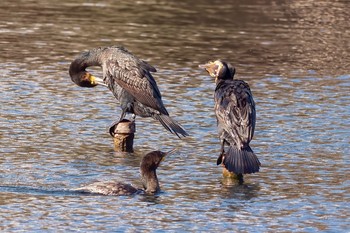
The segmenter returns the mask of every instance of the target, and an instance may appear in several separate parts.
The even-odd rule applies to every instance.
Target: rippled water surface
[[[350,24],[349,1],[269,1],[259,0],[237,1],[152,1],[35,1],[5,0],[0,3],[0,154],[0,230],[5,232],[18,231],[123,231],[134,232],[164,230],[178,231],[241,232],[347,232],[350,228],[349,144],[350,140]],[[158,71],[154,76],[162,93],[165,104],[171,115],[183,124],[192,137],[181,140],[167,132],[155,120],[137,118],[137,130],[134,154],[114,153],[113,141],[107,132],[108,126],[119,117],[120,109],[112,94],[105,87],[81,88],[72,83],[68,75],[69,63],[82,51],[96,47],[116,44],[124,46],[138,56],[156,67]],[[262,164],[261,172],[245,176],[245,184],[228,184],[222,177],[222,168],[216,166],[219,144],[213,107],[214,81],[197,65],[216,58],[226,59],[236,66],[237,77],[250,83],[257,106],[257,123],[255,136],[251,144]],[[121,180],[140,186],[138,167],[143,154],[153,150],[168,150],[176,147],[179,151],[167,159],[158,170],[162,191],[158,196],[109,197],[76,194],[73,189],[98,180]],[[96,75],[102,75],[97,68]]]

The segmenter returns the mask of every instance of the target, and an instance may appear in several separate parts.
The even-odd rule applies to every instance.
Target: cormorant
[[[136,57],[124,48],[116,46],[111,47],[101,47],[84,52],[71,63],[69,71],[70,76],[73,82],[82,87],[94,87],[98,84],[107,86],[118,100],[122,109],[122,113],[119,122],[124,119],[126,113],[132,113],[134,119],[136,115],[143,117],[151,117],[157,120],[170,132],[178,136],[189,136],[180,124],[171,118],[162,101],[160,92],[155,80],[150,72],[156,72],[155,68],[146,62]],[[102,67],[103,73],[103,79],[94,76],[85,69],[91,66],[98,66]],[[110,133],[113,133],[110,128]]]
[[[254,173],[259,171],[260,163],[257,157],[249,146],[249,142],[253,139],[256,120],[256,116],[255,105],[251,91],[248,84],[241,80],[234,79],[235,69],[232,65],[221,60],[217,60],[200,66],[200,68],[205,68],[210,75],[215,78],[216,86],[214,95],[215,105],[215,111],[217,120],[219,136],[221,141],[221,152],[217,160],[217,165],[223,163],[227,170],[236,174]],[[225,154],[225,145],[230,146]]]
[[[119,196],[136,194],[141,193],[154,194],[160,191],[159,181],[156,174],[156,170],[158,167],[161,161],[163,161],[165,156],[173,152],[174,150],[168,151],[170,152],[153,151],[149,153],[144,156],[141,162],[140,167],[141,180],[143,185],[143,189],[136,188],[129,184],[118,182],[100,182],[94,183],[74,190],[81,192],[88,193],[106,195],[117,195]]]

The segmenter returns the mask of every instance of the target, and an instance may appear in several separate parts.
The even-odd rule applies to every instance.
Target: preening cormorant
[[[217,60],[200,66],[201,68],[205,68],[210,75],[215,78],[216,86],[214,95],[215,105],[215,110],[217,121],[219,135],[221,142],[221,152],[217,160],[218,165],[223,163],[227,170],[236,174],[254,173],[259,171],[260,163],[257,157],[249,146],[249,142],[253,139],[256,120],[256,116],[255,105],[251,91],[248,84],[241,80],[234,79],[235,69],[234,67],[222,60]],[[225,145],[230,146],[225,154]]]
[[[69,71],[70,76],[73,82],[82,87],[94,87],[98,84],[107,86],[118,100],[122,109],[122,113],[119,121],[123,120],[126,114],[129,113],[143,117],[151,117],[159,121],[165,129],[179,137],[188,135],[181,125],[170,117],[162,101],[161,94],[155,80],[150,72],[156,72],[155,68],[146,62],[136,57],[124,48],[116,46],[111,47],[101,47],[84,52],[71,63]],[[98,66],[102,67],[103,73],[103,79],[94,76],[85,69],[91,66]]]
[[[140,167],[141,180],[143,185],[143,189],[140,189],[132,186],[132,185],[119,182],[100,182],[94,183],[74,190],[86,193],[106,195],[117,195],[119,196],[136,194],[141,193],[154,194],[160,191],[159,181],[157,177],[156,170],[160,164],[161,161],[163,161],[165,156],[173,152],[175,150],[172,150],[168,152],[154,151],[149,153],[144,156],[141,162]]]

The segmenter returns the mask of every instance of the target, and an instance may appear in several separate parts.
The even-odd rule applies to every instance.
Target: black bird
[[[69,73],[73,82],[82,87],[94,87],[99,84],[107,86],[118,100],[122,109],[122,113],[119,122],[124,119],[126,113],[132,113],[134,119],[136,115],[143,117],[151,117],[159,121],[163,127],[180,138],[180,135],[184,137],[188,135],[181,125],[170,117],[162,101],[161,94],[155,80],[150,72],[156,72],[155,68],[144,61],[136,57],[124,48],[116,46],[111,47],[102,47],[84,52],[73,61],[70,66]],[[94,76],[85,69],[91,66],[98,66],[102,67],[103,73],[103,79]]]
[[[221,142],[221,152],[217,160],[217,165],[223,163],[226,168],[231,172],[238,174],[254,173],[259,171],[260,163],[257,157],[249,146],[249,142],[253,139],[256,120],[256,116],[255,105],[251,91],[248,84],[241,80],[234,79],[235,72],[235,68],[228,63],[221,60],[217,60],[198,67],[205,68],[210,75],[215,78],[216,86],[214,95],[215,105],[215,111],[217,120],[219,135]],[[225,144],[229,146],[228,150],[225,154]]]
[[[74,190],[84,193],[88,193],[106,195],[115,195],[120,196],[136,194],[143,193],[150,194],[154,194],[160,191],[159,181],[157,177],[156,170],[160,164],[161,161],[163,161],[165,156],[175,151],[176,150],[172,150],[168,152],[154,151],[149,153],[144,156],[141,162],[140,167],[141,180],[143,185],[143,189],[136,188],[131,185],[120,182],[97,182]]]

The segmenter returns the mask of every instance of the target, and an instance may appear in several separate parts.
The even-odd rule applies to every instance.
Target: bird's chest
[[[122,109],[126,110],[129,112],[133,112],[133,105],[135,101],[134,97],[124,89],[115,82],[114,82],[109,85],[109,88],[115,97],[118,101]]]

